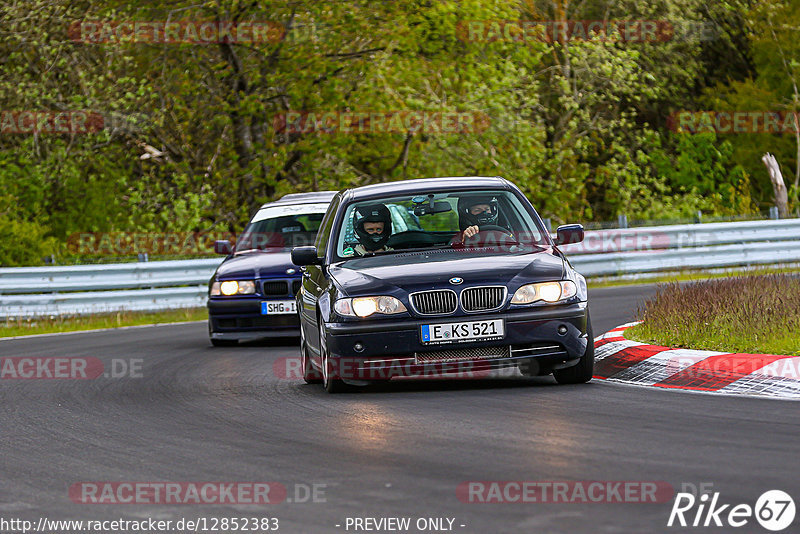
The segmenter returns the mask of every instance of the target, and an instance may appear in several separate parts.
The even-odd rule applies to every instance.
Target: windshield
[[[298,246],[313,245],[317,232],[328,207],[328,203],[314,203],[312,204],[300,204],[281,206],[267,206],[258,211],[241,235],[237,241],[235,251],[237,253],[253,250],[278,249],[288,249]]]
[[[494,254],[516,254],[533,252],[546,243],[540,229],[520,199],[513,192],[492,190],[467,190],[447,193],[425,193],[389,197],[353,203],[346,208],[343,223],[338,231],[335,248],[336,261],[368,256],[426,252],[455,253],[464,252]]]

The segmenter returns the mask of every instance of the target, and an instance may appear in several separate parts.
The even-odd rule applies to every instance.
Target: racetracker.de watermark
[[[537,503],[565,503],[574,504],[597,503],[665,503],[670,501],[675,493],[671,484],[663,481],[629,481],[587,480],[585,481],[469,481],[460,483],[456,490],[457,499],[465,503],[497,504],[506,503],[524,504]]]
[[[417,363],[414,358],[381,359],[345,358],[331,359],[332,373],[339,378],[370,381],[380,381],[392,379],[463,379],[468,380],[490,378],[505,378],[519,376],[516,365],[494,368],[477,362],[463,361],[452,361]],[[273,362],[273,375],[278,379],[299,380],[303,378],[302,360],[299,356],[279,358]]]
[[[103,130],[106,124],[105,118],[101,113],[85,110],[0,110],[0,133],[5,134],[82,134],[95,133]]]
[[[87,533],[92,532],[121,534],[129,532],[154,534],[158,532],[216,532],[245,531],[260,532],[279,531],[280,525],[278,518],[260,515],[243,514],[233,517],[221,517],[215,516],[207,517],[197,516],[164,520],[151,517],[139,519],[53,519],[39,516],[38,521],[15,518],[0,517],[0,532],[26,534],[30,532],[49,533]]]
[[[6,380],[55,379],[77,380],[103,378],[141,378],[143,374],[142,369],[143,359],[133,358],[115,358],[105,362],[95,357],[1,357],[0,362],[0,379]]]
[[[68,36],[72,41],[91,44],[114,43],[186,44],[245,43],[249,44],[264,43],[275,43],[281,41],[286,33],[286,29],[282,24],[272,21],[244,21],[240,22],[224,21],[185,20],[173,21],[141,21],[127,20],[93,21],[73,21],[68,28]]]
[[[665,370],[672,374],[680,372],[682,377],[687,378],[707,379],[719,376],[730,375],[759,379],[763,379],[779,377],[800,380],[800,358],[775,355],[743,354],[734,354],[720,353],[711,356],[702,353],[697,355],[687,354],[682,354],[678,348],[666,363]]]
[[[288,503],[323,503],[327,501],[326,493],[328,485],[324,483],[298,483],[286,485],[280,482],[226,481],[85,481],[75,483],[70,486],[68,492],[70,500],[79,504],[175,505],[190,504],[225,505],[258,505]]]
[[[755,133],[778,134],[790,134],[795,135],[800,129],[800,114],[789,111],[681,111],[672,113],[668,118],[667,128],[676,133],[687,134],[715,133],[720,134],[751,134]]]
[[[274,131],[279,134],[379,134],[383,133],[472,134],[485,132],[490,126],[490,117],[485,113],[477,111],[413,111],[409,110],[391,111],[355,111],[351,112],[318,110],[310,111],[290,111],[276,115],[273,120]]]
[[[564,42],[602,42],[625,43],[647,43],[677,41],[709,41],[718,38],[719,31],[716,25],[706,22],[677,23],[664,20],[542,20],[538,21],[516,20],[474,20],[459,22],[456,27],[456,35],[460,40],[468,42],[510,42],[514,43],[537,42],[547,43]]]
[[[235,234],[227,232],[213,233],[191,232],[81,232],[72,234],[67,239],[67,248],[72,254],[87,255],[125,255],[142,253],[155,254],[208,254],[213,253],[215,240],[224,240],[235,241]],[[268,236],[264,236],[259,242],[269,242]]]

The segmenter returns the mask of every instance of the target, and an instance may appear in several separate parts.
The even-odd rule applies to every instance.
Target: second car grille
[[[448,314],[455,311],[457,304],[457,298],[455,292],[451,290],[436,290],[432,291],[425,291],[411,294],[411,301],[415,309],[421,314],[431,315],[438,314]]]
[[[295,295],[299,292],[302,286],[302,281],[300,280],[296,280],[292,282],[292,294]]]
[[[289,289],[288,285],[286,281],[262,281],[262,294],[266,296],[285,296],[289,294]]]
[[[506,292],[505,286],[492,286],[490,287],[485,287],[467,288],[462,291],[461,296],[461,303],[462,307],[465,311],[472,312],[488,311],[500,308],[504,303]]]
[[[486,347],[463,349],[448,350],[422,353],[416,353],[415,357],[416,363],[437,362],[460,361],[479,360],[511,357],[510,346],[500,346],[498,347]]]

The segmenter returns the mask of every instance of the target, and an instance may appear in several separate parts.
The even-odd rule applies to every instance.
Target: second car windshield
[[[250,250],[283,249],[313,244],[328,204],[316,203],[312,204],[301,204],[282,206],[268,206],[263,208],[256,214],[240,236],[236,244],[236,253],[246,252]]]
[[[543,236],[531,215],[517,196],[507,191],[479,190],[419,194],[396,196],[353,203],[346,208],[342,225],[338,232],[335,252],[340,259],[388,253],[401,253],[405,250],[452,249],[499,246],[507,253],[530,252],[531,246],[542,245]]]

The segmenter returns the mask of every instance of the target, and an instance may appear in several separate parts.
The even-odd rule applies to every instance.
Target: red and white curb
[[[800,357],[778,355],[731,353],[700,350],[680,349],[651,345],[628,339],[624,336],[624,330],[639,323],[634,322],[620,326],[595,339],[595,378],[647,386],[684,389],[713,393],[791,398],[800,398]]]

